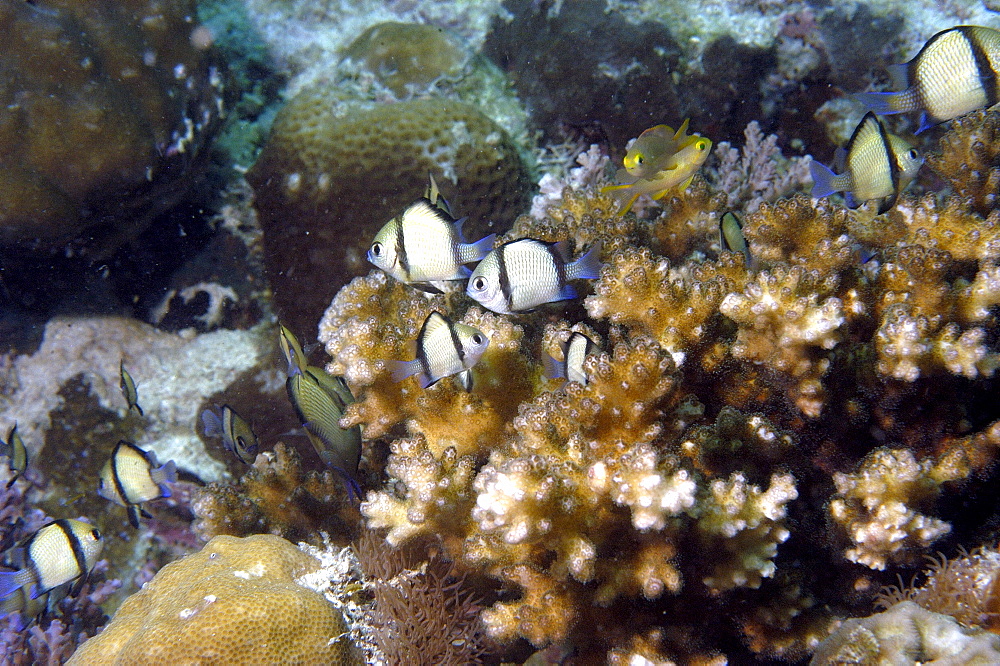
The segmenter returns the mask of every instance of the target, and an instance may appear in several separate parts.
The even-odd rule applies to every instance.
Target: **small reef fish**
[[[564,360],[560,361],[547,353],[543,360],[545,376],[550,379],[565,379],[572,382],[577,382],[585,386],[588,382],[588,376],[584,368],[584,362],[588,354],[595,352],[599,349],[592,340],[584,334],[579,332],[574,332],[569,339],[561,344]]]
[[[855,98],[876,114],[885,115],[922,110],[918,134],[934,125],[957,117],[977,109],[994,105],[998,102],[997,76],[1000,72],[1000,31],[988,27],[972,26],[957,26],[939,32],[931,37],[912,60],[896,67],[905,77],[904,90],[896,92],[871,92],[855,94]]]
[[[209,437],[221,437],[225,448],[230,451],[243,463],[249,465],[255,461],[259,448],[259,444],[256,436],[248,423],[228,405],[224,405],[220,408],[203,410],[202,419],[205,435]]]
[[[5,486],[9,489],[17,479],[23,474],[27,467],[28,463],[28,457],[25,445],[17,430],[16,422],[9,433],[6,441],[0,441],[0,455],[6,455],[9,459],[9,469],[15,473]]]
[[[176,482],[176,468],[173,460],[159,466],[154,453],[147,452],[131,443],[121,439],[115,447],[111,457],[102,469],[98,486],[98,492],[100,496],[126,508],[130,523],[135,529],[139,527],[140,517],[152,517],[139,505],[144,502],[171,496],[171,491],[168,484]]]
[[[29,599],[36,599],[50,590],[76,579],[76,591],[80,588],[99,559],[104,543],[101,533],[93,526],[82,521],[71,519],[60,519],[45,525],[27,539],[22,547],[23,567],[18,571],[0,572],[0,599],[4,599],[15,593],[20,588],[30,586],[28,595]]]
[[[486,256],[471,275],[467,287],[467,294],[485,307],[499,314],[509,314],[533,308],[546,303],[576,298],[576,291],[567,281],[575,279],[595,279],[599,276],[601,242],[595,243],[586,254],[575,261],[569,261],[566,241],[552,244],[529,238],[509,242],[495,249]]]
[[[133,379],[126,369],[122,360],[120,364],[120,385],[122,393],[127,403],[129,410],[135,409],[140,416],[144,416],[143,410],[138,403],[138,398],[136,386]]]
[[[50,599],[60,596],[54,590],[44,593],[35,599],[31,598],[26,587],[19,587],[11,594],[0,601],[0,618],[4,618],[13,613],[18,613],[21,617],[21,622],[15,622],[10,626],[16,631],[21,631],[31,622],[50,609]]]
[[[744,257],[747,270],[756,270],[757,263],[751,254],[743,232],[743,224],[733,212],[726,212],[720,219],[719,228],[720,246],[723,251],[741,253]]]
[[[464,264],[480,261],[493,247],[495,234],[489,235],[474,243],[465,243],[461,230],[465,218],[456,221],[448,211],[447,205],[439,195],[436,184],[432,177],[428,195],[412,204],[400,215],[387,222],[375,237],[367,255],[368,261],[395,279],[425,291],[440,293],[440,289],[430,284],[434,281],[460,280],[469,277],[470,271]]]
[[[289,367],[286,389],[289,399],[315,450],[327,466],[339,472],[345,480],[351,498],[360,497],[360,488],[357,477],[361,454],[361,433],[360,426],[344,429],[338,425],[346,406],[354,402],[354,397],[342,378],[332,376],[322,369],[305,364],[301,346],[289,329],[279,323],[279,342]]]
[[[620,215],[629,210],[640,195],[645,194],[651,195],[653,199],[658,199],[679,186],[680,191],[687,188],[696,172],[705,162],[710,152],[712,141],[697,134],[686,135],[690,119],[686,119],[676,132],[667,125],[659,125],[644,131],[629,148],[623,161],[624,169],[617,170],[616,181],[620,184],[603,187],[600,192],[609,194],[620,203]]]
[[[856,128],[838,162],[843,161],[846,170],[839,175],[817,161],[810,162],[810,169],[814,184],[812,194],[813,198],[821,198],[837,192],[845,192],[848,205],[853,208],[868,200],[879,200],[878,213],[883,213],[892,208],[899,194],[914,178],[922,163],[921,154],[902,138],[887,132],[884,126],[874,113],[868,111]]]
[[[411,361],[385,361],[395,382],[415,375],[420,386],[425,388],[446,377],[469,372],[478,362],[489,345],[489,338],[479,329],[460,323],[455,323],[435,310],[425,320],[413,345],[416,358]],[[460,377],[463,387],[471,386],[471,380],[467,377]]]

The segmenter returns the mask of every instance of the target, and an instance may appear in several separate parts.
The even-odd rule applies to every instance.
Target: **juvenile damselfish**
[[[425,320],[412,347],[416,356],[413,361],[385,361],[394,380],[399,381],[415,375],[421,388],[425,388],[448,376],[457,375],[465,388],[471,387],[470,370],[476,365],[490,343],[488,337],[477,328],[459,323],[454,323],[441,313],[434,311]]]
[[[126,508],[130,523],[134,528],[139,526],[140,516],[151,517],[140,505],[144,502],[171,496],[170,484],[176,481],[176,467],[172,460],[161,466],[157,463],[155,454],[147,452],[131,443],[121,439],[115,447],[111,457],[102,469],[98,486],[98,492],[101,496]]]
[[[138,405],[138,397],[136,385],[132,377],[126,369],[123,360],[120,363],[120,387],[129,409],[137,411],[140,416],[144,415],[142,408]]]
[[[884,115],[922,110],[918,133],[934,125],[984,107],[998,103],[997,77],[1000,70],[1000,31],[991,28],[978,26],[957,26],[939,32],[930,38],[913,59],[897,67],[904,75],[904,90],[896,92],[870,92],[858,94],[854,96],[876,114]]]
[[[400,216],[393,218],[378,232],[367,254],[368,261],[394,278],[425,291],[441,293],[431,282],[460,280],[469,277],[470,270],[462,264],[477,262],[492,249],[495,237],[493,233],[474,243],[465,243],[461,230],[464,219],[454,220],[447,205],[438,193],[433,177],[427,195],[409,206]]]
[[[733,212],[727,212],[720,218],[719,231],[719,238],[720,246],[723,251],[741,253],[744,257],[747,270],[756,270],[757,263],[751,254],[743,230],[743,224]]]
[[[867,112],[856,128],[838,162],[843,161],[845,172],[837,174],[817,161],[810,162],[810,170],[814,183],[812,194],[813,198],[821,198],[837,192],[844,192],[849,206],[853,208],[868,200],[878,200],[878,214],[884,213],[892,208],[900,192],[913,180],[922,163],[922,158],[919,152],[903,139],[887,132],[883,124],[872,112]]]
[[[617,171],[616,180],[618,184],[602,188],[602,193],[607,193],[619,202],[621,215],[628,211],[640,195],[647,194],[657,200],[675,188],[684,189],[689,185],[694,175],[708,157],[712,144],[711,140],[697,134],[687,135],[689,121],[687,118],[676,132],[667,125],[659,125],[644,131],[629,148],[623,161],[624,168]]]
[[[588,382],[588,376],[584,368],[584,362],[588,354],[593,353],[599,349],[592,340],[584,334],[579,332],[574,332],[568,340],[560,345],[564,354],[562,362],[547,353],[543,360],[545,376],[550,379],[565,379],[572,382],[577,382],[585,386]]]
[[[219,408],[203,410],[202,419],[205,435],[209,437],[221,437],[224,447],[231,452],[242,462],[248,465],[253,464],[259,450],[259,444],[256,436],[249,424],[227,404]]]
[[[0,455],[4,455],[8,457],[9,461],[9,469],[14,473],[8,482],[6,487],[10,488],[17,479],[23,474],[27,467],[28,463],[28,454],[24,443],[17,431],[17,424],[15,423],[8,434],[7,441],[0,441]]]
[[[495,313],[508,314],[531,309],[546,303],[576,298],[576,290],[567,281],[575,279],[597,279],[600,269],[600,242],[594,244],[587,253],[575,261],[569,261],[567,244],[563,242],[552,244],[528,238],[505,243],[488,254],[472,273],[467,286],[468,295]]]
[[[46,524],[25,541],[18,554],[22,562],[22,568],[16,571],[0,572],[0,600],[10,596],[20,588],[28,586],[28,599],[36,599],[50,590],[71,581],[78,581],[74,586],[77,591],[97,562],[102,551],[104,542],[102,535],[94,526],[82,521],[71,519],[62,519]]]

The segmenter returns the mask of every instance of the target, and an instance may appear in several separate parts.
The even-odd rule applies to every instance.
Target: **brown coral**
[[[306,472],[297,453],[279,442],[272,451],[262,453],[238,482],[216,482],[195,491],[192,508],[196,518],[193,529],[204,541],[222,535],[243,537],[263,533],[275,534],[291,540],[317,540],[322,531],[339,543],[348,543],[354,535],[357,525],[357,511],[350,505],[344,481],[332,471]]]
[[[166,565],[144,588],[126,600],[101,635],[87,641],[69,663],[133,663],[156,664],[199,663],[237,664],[258,663],[285,664],[360,664],[351,647],[342,615],[317,592],[297,584],[296,579],[319,567],[319,562],[280,537],[259,535],[241,539],[225,536],[216,537],[199,552]]]
[[[130,0],[109,6],[102,2],[51,0],[28,3],[7,1],[0,4],[0,27],[7,36],[0,60],[0,68],[5,72],[0,99],[0,244],[51,247],[89,232],[91,251],[137,236],[154,211],[161,210],[187,187],[180,177],[218,121],[221,96],[218,75],[211,75],[206,51],[192,42],[194,4],[186,0]]]
[[[469,217],[466,234],[478,238],[490,227],[509,224],[527,201],[527,171],[512,140],[505,131],[476,108],[453,100],[419,99],[385,105],[343,101],[334,89],[312,88],[299,93],[279,112],[264,150],[247,177],[253,187],[264,231],[265,264],[281,319],[298,331],[311,329],[338,288],[368,269],[364,256],[377,230],[425,192],[428,172],[434,175],[457,215]]]
[[[997,206],[1000,187],[1000,113],[993,109],[975,111],[952,121],[948,131],[940,140],[940,153],[932,153],[927,156],[926,162],[938,175],[949,183],[953,189],[975,213],[985,216]]]

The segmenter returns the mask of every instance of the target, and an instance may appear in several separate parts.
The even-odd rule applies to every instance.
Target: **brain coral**
[[[385,222],[422,194],[432,172],[457,216],[470,218],[464,232],[471,240],[494,226],[508,224],[525,205],[529,184],[528,173],[512,140],[502,128],[472,106],[443,99],[419,99],[385,105],[340,102],[335,90],[312,88],[299,94],[279,113],[265,149],[247,177],[254,188],[264,230],[265,262],[280,314],[287,325],[302,330],[312,329],[338,288],[352,277],[368,271],[365,255],[372,237]]]
[[[50,247],[79,236],[85,230],[105,244],[141,231],[142,221],[174,199],[164,193],[183,191],[178,179],[218,117],[219,79],[211,73],[206,50],[192,41],[194,5],[190,0],[127,0],[110,4],[96,0],[41,0],[29,3],[6,0],[0,3],[0,28],[5,36],[0,65],[4,73],[0,87],[0,243]]]
[[[320,594],[297,583],[295,579],[319,567],[319,562],[283,539],[270,535],[257,535],[243,539],[225,536],[216,537],[197,553],[166,565],[150,582],[124,602],[103,632],[83,645],[69,661],[74,664],[113,663],[173,664],[184,663],[242,664],[356,664],[341,614]]]

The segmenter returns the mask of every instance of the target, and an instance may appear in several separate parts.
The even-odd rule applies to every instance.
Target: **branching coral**
[[[304,472],[298,454],[279,443],[272,452],[264,452],[237,483],[213,483],[196,491],[191,507],[197,519],[192,529],[205,541],[221,534],[241,537],[262,533],[269,533],[296,540],[317,539],[321,531],[334,536],[342,544],[352,539],[357,513],[349,504],[343,481],[333,471]]]
[[[547,193],[544,210],[519,218],[506,239],[527,235],[582,245],[604,241],[602,273],[585,299],[504,318],[480,312],[458,289],[435,297],[415,293],[377,273],[356,280],[336,297],[320,327],[333,374],[345,376],[358,397],[343,424],[361,424],[373,450],[388,451],[386,484],[368,493],[361,514],[398,546],[433,535],[452,559],[504,587],[481,613],[488,635],[517,649],[518,637],[555,654],[573,647],[610,659],[650,654],[672,659],[714,659],[723,645],[784,660],[804,659],[841,616],[857,615],[869,607],[884,568],[912,565],[939,539],[981,529],[972,512],[956,513],[956,500],[969,484],[991,483],[1000,442],[1000,417],[989,378],[997,366],[1000,245],[995,212],[984,217],[959,198],[905,197],[886,215],[798,196],[761,205],[744,219],[752,260],[718,247],[718,223],[726,200],[707,180],[698,179],[647,221],[630,214],[615,218],[591,181]],[[420,392],[409,382],[391,383],[380,360],[409,358],[404,347],[432,308],[486,330],[499,355],[483,357],[470,392],[449,381]],[[584,360],[585,383],[548,381],[541,374],[545,354],[558,359],[571,331],[584,332],[599,346]]]
[[[958,195],[967,201],[970,209],[986,217],[997,206],[1000,187],[1000,113],[993,109],[977,111],[954,120],[940,141],[941,152],[928,155],[927,163],[938,175],[947,181]]]
[[[915,554],[950,531],[951,526],[940,520],[923,514],[919,511],[930,506],[939,494],[941,483],[955,479],[946,474],[942,475],[931,458],[917,462],[911,451],[878,449],[868,455],[857,473],[850,475],[838,473],[833,477],[838,492],[829,507],[831,518],[842,527],[852,544],[845,552],[847,559],[877,569],[884,569],[889,561],[900,562],[912,561]]]

